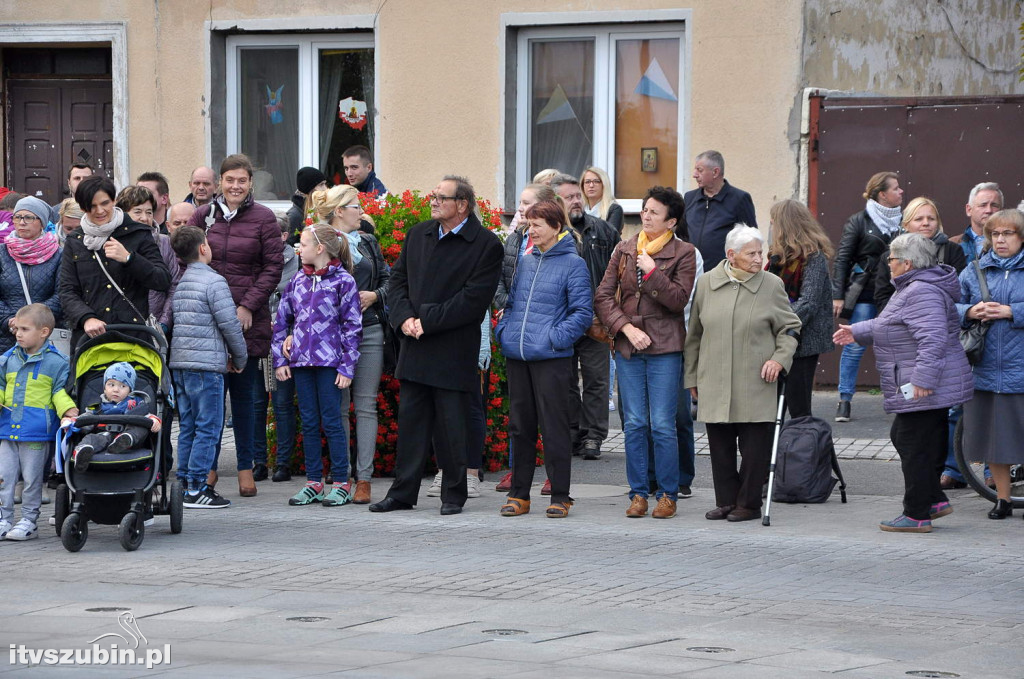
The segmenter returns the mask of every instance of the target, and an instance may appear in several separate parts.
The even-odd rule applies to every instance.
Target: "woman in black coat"
[[[149,227],[133,221],[114,205],[116,190],[113,182],[104,177],[95,176],[83,181],[76,191],[75,199],[85,213],[80,227],[66,237],[62,260],[59,294],[65,320],[72,331],[72,347],[76,345],[83,334],[93,337],[103,334],[108,323],[145,325],[149,313],[148,294],[150,290],[165,291],[170,287],[171,277]],[[117,290],[104,272],[104,268],[124,294]]]

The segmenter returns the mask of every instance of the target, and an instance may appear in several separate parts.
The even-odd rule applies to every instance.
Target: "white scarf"
[[[114,215],[110,222],[106,224],[97,226],[90,222],[87,214],[82,217],[81,222],[81,227],[84,233],[83,241],[85,246],[92,251],[97,251],[102,248],[106,241],[113,232],[115,230],[122,225],[124,218],[124,212],[119,208],[114,208]]]
[[[897,234],[900,230],[902,213],[900,207],[895,207],[891,208],[885,207],[876,201],[869,199],[866,205],[866,211],[871,219],[887,236],[891,237]]]

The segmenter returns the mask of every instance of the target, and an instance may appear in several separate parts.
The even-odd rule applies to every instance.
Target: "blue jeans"
[[[257,390],[263,390],[263,377],[258,358],[250,357],[241,373],[226,373],[225,378],[226,387],[230,397],[238,471],[252,470],[256,448],[256,436],[266,436],[265,416],[263,423],[256,422],[256,398]],[[221,444],[218,440],[213,468],[216,469],[221,449]]]
[[[291,368],[296,391],[302,395],[298,401],[302,427],[307,481],[320,482],[324,476],[320,440],[321,425],[328,443],[332,478],[339,483],[346,483],[348,479],[349,463],[347,439],[345,434],[348,418],[342,418],[341,408],[342,392],[335,384],[338,372],[334,369],[325,367]]]
[[[208,371],[178,369],[173,372],[177,391],[177,402],[180,419],[179,423],[177,475],[186,489],[199,490],[205,482],[213,464],[224,419],[225,374]]]
[[[679,486],[691,486],[695,476],[695,451],[694,428],[691,410],[692,401],[690,391],[684,388],[683,375],[681,371],[679,382],[678,395],[678,406],[675,420],[678,446],[679,450]],[[653,439],[648,435],[648,462],[649,466],[648,475],[648,481],[651,486],[657,486],[657,481],[653,472],[654,462],[653,452],[654,448]]]
[[[295,383],[292,379],[284,381],[278,381],[276,389],[273,393],[273,407],[275,416],[277,437],[277,445],[276,466],[290,468],[294,452],[296,428]]]
[[[840,361],[839,380],[839,391],[841,400],[851,401],[856,389],[856,384],[860,361],[867,347],[852,343],[843,348]],[[851,317],[848,322],[850,325],[875,318],[878,308],[872,303],[858,302],[855,306]]]
[[[679,486],[679,459],[676,423],[679,385],[682,362],[681,352],[656,355],[634,354],[629,360],[616,351],[615,359],[617,366],[619,390],[622,401],[626,454],[626,469],[631,498],[638,495],[645,498],[649,496],[648,469],[648,434],[653,439],[655,476],[659,486],[656,496],[676,500]]]
[[[264,381],[260,380],[254,387],[254,394],[253,451],[254,463],[267,465],[268,451],[266,429],[269,401],[269,394],[266,390]]]

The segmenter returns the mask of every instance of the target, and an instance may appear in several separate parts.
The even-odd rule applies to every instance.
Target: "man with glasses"
[[[468,416],[471,398],[480,398],[477,364],[481,335],[481,322],[497,289],[504,249],[498,237],[483,227],[474,212],[476,205],[475,191],[465,178],[449,175],[440,182],[430,197],[432,219],[415,225],[408,232],[390,277],[388,298],[391,326],[404,336],[395,375],[400,381],[397,454],[394,481],[385,499],[368,507],[373,513],[412,509],[417,502],[421,481],[433,442],[438,464],[443,473],[441,515],[460,514],[467,497]]]
[[[610,353],[608,344],[592,337],[592,330],[575,344],[570,391],[570,423],[573,439],[573,454],[588,460],[600,459],[601,445],[608,433],[609,410],[608,406]],[[592,290],[596,290],[607,268],[613,251],[620,239],[615,229],[605,221],[586,213],[583,208],[583,198],[578,179],[565,173],[552,178],[550,186],[565,202],[571,226],[578,235],[581,243],[581,255],[586,263],[592,281]],[[595,317],[593,327],[599,327],[599,322]],[[582,395],[579,387],[582,372]]]

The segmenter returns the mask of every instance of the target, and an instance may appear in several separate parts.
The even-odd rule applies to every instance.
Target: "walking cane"
[[[775,426],[771,459],[769,471],[768,486],[768,490],[762,522],[762,526],[770,526],[770,512],[775,474],[778,451],[778,447],[785,406],[785,375],[780,373],[778,380],[778,405]]]

